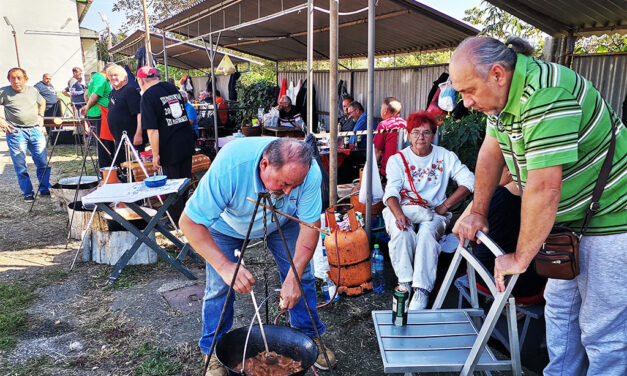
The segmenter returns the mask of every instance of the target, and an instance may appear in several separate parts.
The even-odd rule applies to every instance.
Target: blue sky
[[[116,33],[125,21],[124,14],[117,12],[112,12],[113,0],[94,0],[85,18],[80,25],[93,30],[100,31],[106,28],[106,24],[103,22],[98,14],[98,11],[102,12],[108,19],[111,25],[112,32]],[[481,3],[481,0],[421,0],[420,2],[441,12],[460,20],[464,17],[464,10],[477,6]]]

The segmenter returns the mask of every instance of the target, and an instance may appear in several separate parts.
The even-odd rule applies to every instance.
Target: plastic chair
[[[499,370],[509,370],[515,375],[522,375],[520,359],[515,304],[511,292],[518,278],[518,274],[508,277],[505,292],[497,292],[493,276],[466,248],[468,244],[458,246],[432,308],[408,312],[407,326],[393,326],[392,321],[392,311],[373,311],[372,313],[384,367],[385,373],[414,372],[457,372],[461,375],[472,375],[474,371],[482,371],[488,373]],[[472,309],[441,309],[442,304],[451,286],[463,258],[467,261],[470,286]],[[498,360],[487,345],[498,319],[508,302],[507,319],[511,360]],[[478,305],[475,270],[485,282],[494,297],[494,301],[480,326],[484,312]],[[487,235],[479,231],[476,236],[497,256],[505,254]]]

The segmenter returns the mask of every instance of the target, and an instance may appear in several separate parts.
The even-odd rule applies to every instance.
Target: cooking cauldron
[[[293,374],[295,376],[304,375],[307,371],[314,363],[318,356],[318,349],[314,341],[306,335],[295,329],[286,326],[278,325],[263,325],[269,346],[269,350],[302,362],[303,370]],[[243,359],[243,354],[248,328],[249,327],[245,326],[231,331],[222,336],[217,343],[215,352],[217,357],[221,364],[227,368],[229,375],[244,375],[232,368],[238,365]],[[259,326],[253,326],[246,351],[246,358],[252,357],[260,352],[265,351],[265,347]]]

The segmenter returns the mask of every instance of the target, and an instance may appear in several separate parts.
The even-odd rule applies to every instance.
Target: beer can
[[[400,285],[395,288],[393,298],[393,305],[392,309],[393,315],[392,321],[394,326],[405,326],[407,323],[407,318],[409,302],[409,293],[408,289]]]
[[[344,136],[344,148],[347,149],[349,148],[350,137],[348,136]]]

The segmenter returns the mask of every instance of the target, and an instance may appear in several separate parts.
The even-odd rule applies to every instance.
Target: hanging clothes
[[[194,89],[192,80],[189,74],[185,74],[181,79],[180,81],[181,89],[186,92],[194,92]]]
[[[132,72],[129,65],[127,63],[124,67],[125,70],[127,74],[128,80],[127,86],[128,85],[138,90],[140,89],[135,77],[135,76]]]
[[[287,83],[285,78],[283,78],[281,84],[281,86],[277,100],[277,105],[279,104],[280,100],[281,97],[287,94]]]
[[[236,87],[237,81],[240,78],[241,74],[239,71],[237,71],[230,76],[228,86],[229,92],[228,94],[229,100],[236,101],[237,99],[237,91]],[[237,65],[236,68],[237,70]]]
[[[290,81],[289,86],[288,84],[287,94],[290,99],[292,103],[295,103],[296,96],[295,89],[293,81]]]
[[[302,84],[302,85],[297,95],[296,102],[296,106],[300,111],[303,118],[306,123],[307,117],[307,87],[308,83],[306,79]],[[316,107],[316,91],[314,86],[312,91],[313,95],[313,104],[312,108],[313,112],[312,117],[312,129],[314,133],[318,133],[318,115]]]
[[[138,63],[137,67],[141,67],[147,65],[147,59],[146,57],[145,46],[140,46],[142,47],[139,47],[135,54],[135,58],[137,59]],[[158,62],[156,59],[155,55],[153,53],[153,62],[152,67],[157,66]]]
[[[343,103],[344,98],[348,97],[349,95],[348,91],[347,90],[346,83],[343,79],[338,82],[338,119],[342,118],[344,116]]]

